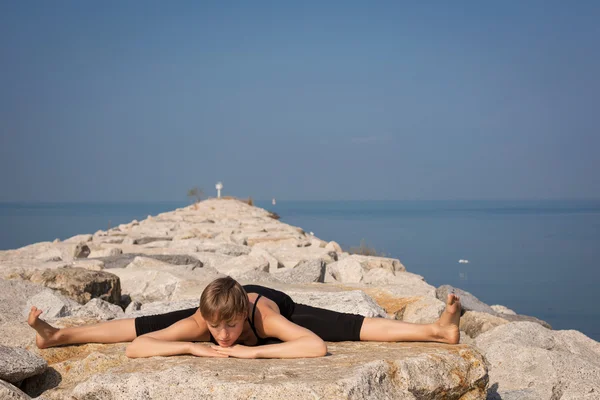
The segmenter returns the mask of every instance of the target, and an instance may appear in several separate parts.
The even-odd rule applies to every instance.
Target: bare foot
[[[37,309],[34,305],[29,312],[28,319],[28,324],[37,331],[36,339],[36,343],[37,347],[41,349],[58,345],[58,335],[59,329],[53,327],[46,322],[40,319],[39,317],[43,310]]]
[[[455,344],[459,343],[460,337],[460,333],[459,328],[460,322],[461,306],[459,297],[454,294],[448,294],[446,304],[446,308],[438,320],[435,324],[440,328],[438,334],[440,341],[451,344]]]

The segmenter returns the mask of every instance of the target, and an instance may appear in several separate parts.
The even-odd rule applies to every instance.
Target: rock
[[[269,272],[270,264],[264,259],[247,255],[243,255],[229,260],[222,264],[215,267],[219,272],[233,277],[250,271],[258,271]]]
[[[175,311],[199,307],[199,299],[189,299],[189,300],[153,302],[144,304],[137,310],[128,312],[126,312],[125,318],[134,318],[142,316],[163,314]]]
[[[394,272],[388,269],[378,268],[372,269],[365,272],[363,267],[363,278],[362,282],[366,284],[373,285],[381,285],[393,283],[396,281],[396,276]],[[350,257],[343,260],[343,262],[352,261],[350,262],[355,262]]]
[[[294,301],[294,302],[311,306],[345,313],[358,314],[368,317],[385,317],[386,313],[384,309],[379,306],[373,299],[363,292],[359,290],[349,291],[329,292],[313,291],[298,291],[291,288],[285,291]]]
[[[282,263],[275,257],[267,251],[263,249],[257,247],[253,247],[249,255],[253,257],[262,258],[269,262],[269,271],[274,272],[278,269],[284,268],[284,264]]]
[[[89,234],[80,234],[82,235],[77,235],[69,238],[63,241],[63,243],[76,243],[74,244],[91,242],[93,239],[93,235]]]
[[[115,256],[101,257],[100,259],[105,265],[104,269],[120,268],[124,268],[132,262],[137,257],[143,257],[150,258],[174,265],[194,265],[200,267],[204,265],[198,258],[183,254],[155,254],[133,253],[127,253]]]
[[[337,253],[326,249],[312,246],[304,247],[296,247],[296,244],[276,242],[262,242],[253,246],[263,249],[267,251],[280,261],[287,268],[292,268],[302,261],[323,259],[327,263],[331,263],[337,260]]]
[[[11,384],[0,379],[0,399],[5,400],[31,400],[31,398],[19,389]]]
[[[122,249],[118,248],[108,248],[104,249],[94,250],[89,254],[88,258],[95,258],[106,257],[115,256],[119,255],[123,253]]]
[[[331,241],[325,245],[325,249],[327,250],[334,251],[339,254],[341,254],[343,251],[341,247],[338,243],[334,241]]]
[[[502,305],[492,305],[491,308],[498,313],[501,314],[517,315],[516,312]]]
[[[35,259],[42,261],[64,261],[68,262],[80,258],[86,258],[90,253],[90,248],[86,243],[82,242],[77,243],[67,242],[63,242],[61,243],[54,243],[42,250],[41,248],[35,253]]]
[[[460,328],[468,334],[471,338],[475,338],[485,332],[498,326],[509,323],[507,320],[490,314],[474,311],[467,311],[461,316],[460,323]]]
[[[254,398],[266,399],[303,398],[337,399],[341,398],[406,399],[424,398],[431,399],[451,398],[468,400],[485,398],[487,378],[485,363],[482,356],[474,349],[466,346],[434,344],[423,346],[412,344],[343,342],[328,344],[330,356],[319,358],[262,360],[244,360],[209,358],[199,359],[191,356],[169,357],[156,357],[145,359],[127,359],[124,355],[124,345],[90,347],[73,360],[60,361],[52,365],[65,383],[48,390],[43,395],[53,398],[102,399],[155,399],[206,398],[227,400]],[[34,386],[35,382],[33,377],[27,384]]]
[[[125,310],[125,314],[128,315],[140,310],[143,304],[138,301],[131,301],[130,303]]]
[[[396,319],[400,319],[403,321],[412,323],[427,324],[437,321],[445,308],[445,303],[444,303],[437,299],[432,297],[416,297],[411,299],[402,310],[396,313]]]
[[[440,300],[444,302],[446,301],[448,293],[453,293],[459,296],[463,312],[469,311],[473,311],[482,312],[490,314],[495,315],[496,313],[490,306],[482,302],[477,298],[470,293],[457,288],[455,288],[449,285],[443,285],[438,287],[436,291],[436,297]]]
[[[211,252],[236,257],[244,255],[248,255],[252,249],[248,246],[230,243],[218,242],[208,242],[200,242],[197,246],[199,252]]]
[[[363,279],[363,268],[361,264],[358,260],[347,257],[349,258],[332,263],[328,265],[328,269],[335,280],[339,282],[348,283],[360,283]]]
[[[325,273],[326,265],[324,260],[312,260],[308,261],[303,261],[293,268],[276,271],[272,273],[279,281],[286,283],[302,283],[323,282]]]
[[[90,259],[82,259],[78,260],[75,260],[72,265],[74,267],[79,268],[83,268],[92,271],[100,271],[104,269],[104,262],[100,260]]]
[[[71,315],[76,310],[81,306],[78,303],[71,299],[61,295],[53,290],[46,289],[27,300],[25,307],[22,308],[22,316],[25,320],[30,312],[32,305],[42,310],[41,318],[45,320],[59,318]]]
[[[467,311],[474,311],[486,313],[493,315],[512,322],[528,321],[537,323],[551,330],[551,326],[546,322],[534,317],[523,315],[502,314],[498,313],[490,306],[482,302],[470,293],[457,288],[455,288],[449,285],[442,285],[436,291],[436,295],[440,300],[445,301],[447,294],[452,293],[456,294],[461,298],[462,311],[463,315]]]
[[[107,302],[97,298],[94,298],[87,303],[82,307],[78,309],[72,315],[79,317],[96,318],[102,320],[109,320],[121,317],[124,313],[122,309],[118,306]]]
[[[405,272],[406,269],[402,263],[398,259],[386,258],[388,257],[367,256],[355,254],[348,257],[358,261],[359,261],[365,270],[368,270],[380,268],[389,270],[392,272]]]
[[[15,347],[10,347],[0,344],[0,379],[12,383],[16,384],[29,377],[42,373],[48,366],[46,361],[41,357],[21,348]]]
[[[116,275],[103,271],[92,271],[81,268],[59,268],[59,269],[39,271],[33,274],[30,279],[32,283],[38,284],[58,291],[62,294],[82,304],[86,303],[93,298],[98,298],[116,304],[120,301],[121,295],[121,289],[119,279]]]
[[[476,345],[484,351],[490,366],[490,392],[488,398],[495,399],[513,398],[558,399],[592,399],[600,393],[600,344],[577,331],[551,331],[534,322],[517,322],[499,326],[479,335],[476,340]]]
[[[498,316],[502,318],[511,322],[534,322],[541,325],[546,328],[548,329],[552,329],[551,325],[545,321],[539,319],[535,317],[518,314],[517,315],[505,314],[495,314]]]

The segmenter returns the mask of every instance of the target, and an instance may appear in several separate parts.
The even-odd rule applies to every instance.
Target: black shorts
[[[365,317],[357,314],[342,313],[301,304],[295,304],[292,314],[288,319],[296,324],[312,331],[325,341],[335,342],[346,341],[360,341],[360,332]],[[135,319],[136,336],[139,336],[151,332],[166,328],[176,322],[192,315],[196,312],[198,308],[189,308],[191,309],[180,310],[164,314],[139,317]]]

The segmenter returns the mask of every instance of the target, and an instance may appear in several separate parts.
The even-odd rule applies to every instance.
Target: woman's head
[[[206,287],[201,296],[200,303],[200,311],[204,319],[207,323],[210,332],[220,345],[225,347],[233,345],[240,335],[243,329],[248,312],[248,299],[247,294],[239,283],[230,277],[223,277],[215,280]]]

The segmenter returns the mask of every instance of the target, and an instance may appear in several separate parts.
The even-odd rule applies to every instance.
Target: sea
[[[554,329],[575,329],[600,342],[600,309],[594,301],[600,282],[600,200],[486,201],[278,201],[275,206],[270,201],[255,201],[255,205],[279,213],[282,222],[298,226],[324,240],[336,240],[345,250],[363,245],[375,250],[378,254],[400,259],[409,272],[421,275],[433,286],[448,284],[469,292],[489,305],[501,304],[519,313],[534,316],[550,323]],[[12,249],[36,242],[67,238],[80,233],[90,233],[188,205],[184,202],[147,202],[143,203],[0,203],[0,250]]]

